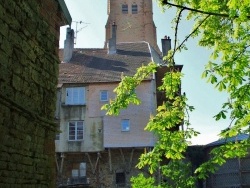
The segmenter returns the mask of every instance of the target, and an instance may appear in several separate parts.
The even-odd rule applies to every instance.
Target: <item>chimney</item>
[[[115,22],[113,22],[112,29],[112,37],[113,38],[109,39],[108,48],[108,54],[115,54],[116,52],[116,34],[117,24],[116,26]]]
[[[64,42],[64,56],[63,60],[66,64],[67,63],[71,60],[73,52],[74,46],[74,30],[69,27],[68,27],[66,31],[66,38]]]
[[[171,40],[169,36],[165,36],[163,37],[165,38],[161,39],[162,45],[162,55],[163,57],[167,55],[169,50],[171,49]]]

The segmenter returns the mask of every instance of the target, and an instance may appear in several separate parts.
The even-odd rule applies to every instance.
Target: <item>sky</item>
[[[219,132],[229,125],[229,120],[227,120],[216,122],[213,116],[219,112],[223,103],[227,101],[227,95],[216,90],[213,85],[210,84],[200,77],[204,70],[204,66],[208,61],[210,55],[209,50],[198,46],[198,39],[191,38],[187,41],[186,45],[188,49],[176,55],[175,60],[176,64],[183,64],[183,69],[184,77],[182,81],[182,92],[185,92],[188,99],[188,104],[195,107],[195,110],[189,114],[190,117],[191,127],[201,133],[196,137],[191,140],[193,145],[203,145],[217,140]],[[73,21],[71,26],[74,30],[78,29],[75,48],[103,48],[105,39],[105,26],[107,19],[107,0],[65,0],[65,2],[71,15]],[[157,28],[157,40],[159,48],[161,49],[161,39],[166,35],[173,39],[174,39],[174,30],[171,22],[175,15],[175,10],[166,9],[164,13],[161,8],[157,5],[156,1],[152,0],[154,5],[153,10],[154,21]],[[192,21],[187,21],[183,17],[178,30],[178,36],[181,42],[191,31],[192,27]],[[60,48],[63,48],[64,41],[66,36],[66,28],[69,26],[62,26],[60,32]],[[173,40],[172,41],[172,47],[173,45]]]

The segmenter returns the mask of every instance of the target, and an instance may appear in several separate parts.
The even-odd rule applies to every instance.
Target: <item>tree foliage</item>
[[[185,46],[185,42],[191,37],[195,37],[199,36],[199,45],[212,50],[211,56],[207,63],[204,71],[202,75],[208,82],[214,85],[218,92],[224,91],[228,93],[229,97],[222,105],[221,109],[214,118],[218,121],[229,117],[232,120],[227,129],[221,131],[220,137],[226,139],[241,133],[249,133],[250,117],[250,65],[249,61],[250,51],[250,0],[158,0],[158,2],[164,9],[176,7],[177,9],[176,16],[173,21],[175,25],[175,32],[174,49],[164,58],[168,64],[170,70],[163,79],[163,85],[157,89],[164,91],[166,96],[166,100],[164,104],[158,107],[157,114],[151,117],[148,124],[145,129],[153,132],[157,135],[158,140],[152,151],[141,155],[140,161],[136,167],[141,168],[147,166],[151,174],[160,171],[162,175],[167,181],[159,183],[152,177],[147,178],[142,175],[132,178],[133,187],[142,187],[139,185],[148,185],[143,187],[194,187],[196,179],[205,179],[211,173],[215,172],[218,166],[224,164],[226,159],[245,156],[249,147],[249,140],[233,143],[230,142],[211,151],[212,158],[197,168],[194,175],[187,170],[185,174],[183,171],[184,167],[190,166],[185,162],[185,152],[188,145],[187,139],[199,134],[190,127],[189,118],[189,112],[193,110],[193,107],[187,104],[187,99],[185,95],[177,95],[183,75],[179,72],[175,71],[174,60],[175,54],[180,52]],[[108,114],[118,114],[120,108],[126,108],[129,103],[140,104],[139,100],[134,92],[135,87],[145,78],[155,71],[157,66],[152,63],[140,68],[134,77],[123,77],[121,82],[115,91],[117,95],[116,99],[104,107]],[[188,12],[186,19],[190,19],[194,20],[193,32],[187,34],[187,36],[184,41],[177,45],[180,18],[185,11]],[[177,132],[172,132],[170,128],[183,123],[186,128]],[[171,162],[164,163],[164,159]]]

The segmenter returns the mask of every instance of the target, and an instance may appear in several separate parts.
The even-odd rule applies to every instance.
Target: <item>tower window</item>
[[[138,12],[138,8],[137,4],[132,4],[132,14],[137,14]]]
[[[122,7],[122,13],[124,14],[128,14],[128,5],[127,4],[123,4]]]

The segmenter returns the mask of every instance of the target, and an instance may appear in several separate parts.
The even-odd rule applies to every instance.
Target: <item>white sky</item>
[[[178,54],[175,59],[176,63],[184,65],[183,69],[184,77],[182,84],[182,92],[185,92],[189,100],[189,105],[195,106],[195,111],[189,114],[190,116],[191,127],[200,132],[200,135],[191,140],[193,144],[206,144],[214,141],[218,139],[217,135],[219,134],[220,130],[225,128],[229,124],[228,120],[220,122],[216,122],[213,118],[219,111],[222,103],[227,101],[226,95],[215,90],[211,84],[206,83],[206,80],[200,78],[204,69],[204,65],[208,60],[210,54],[208,50],[200,47],[197,44],[197,40],[192,38],[185,44],[189,49]],[[80,30],[77,34],[77,36],[75,48],[103,48],[105,39],[105,26],[107,19],[107,0],[64,0],[72,17],[73,21],[81,21],[90,24],[78,24],[77,28]],[[174,31],[172,27],[171,21],[175,14],[174,10],[167,10],[163,13],[154,0],[154,21],[157,28],[158,44],[161,50],[161,44],[160,40],[166,35],[172,39],[174,39]],[[192,26],[192,22],[185,21],[183,16],[178,32],[179,38],[181,40],[190,33]],[[61,28],[61,33],[60,48],[63,48],[63,42],[66,36],[65,32],[66,30],[66,26]],[[76,30],[76,23],[72,22],[72,28]],[[172,47],[173,45],[173,40],[172,41]]]

